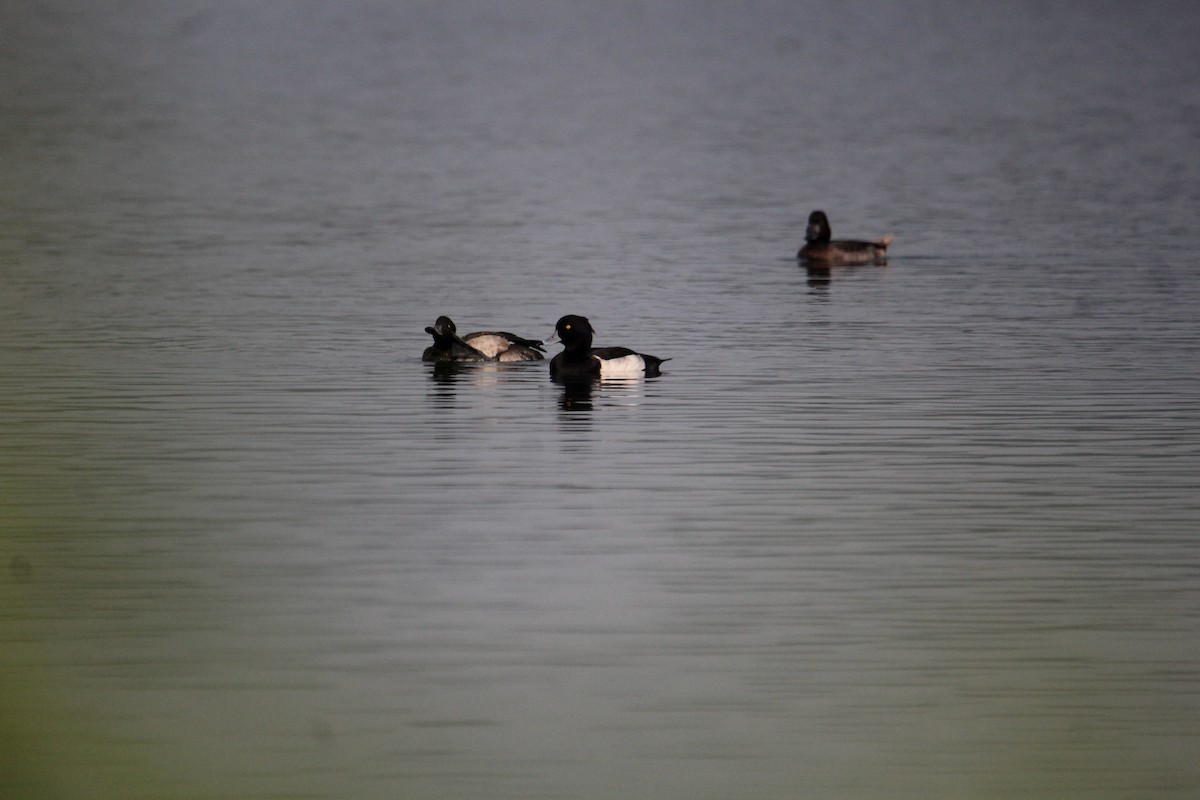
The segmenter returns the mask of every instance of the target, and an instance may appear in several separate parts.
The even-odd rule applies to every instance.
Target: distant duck
[[[551,378],[602,378],[648,376],[652,377],[660,375],[660,366],[666,359],[636,352],[626,347],[591,347],[594,331],[588,319],[577,315],[566,315],[556,322],[555,335],[547,343],[561,342],[565,349],[553,357],[550,363]]]
[[[448,316],[439,316],[434,325],[424,329],[434,338],[434,343],[423,352],[423,361],[502,362],[517,362],[543,359],[543,343],[539,340],[526,339],[507,332],[484,331],[471,333],[461,336],[457,335],[455,323]]]
[[[811,265],[850,265],[874,263],[879,264],[886,264],[887,248],[894,237],[887,235],[876,241],[842,240],[832,240],[830,224],[824,211],[816,210],[809,215],[805,236],[805,242],[797,254],[798,259]]]

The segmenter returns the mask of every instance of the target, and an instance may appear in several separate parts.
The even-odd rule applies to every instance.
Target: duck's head
[[[587,318],[577,315],[565,315],[556,322],[554,335],[545,343],[561,342],[567,350],[578,349],[590,347],[594,334],[594,330]]]
[[[433,347],[445,351],[450,350],[456,346],[470,349],[470,346],[457,335],[455,323],[448,317],[443,315],[438,317],[433,326],[426,327],[425,331],[433,337],[434,342]]]
[[[828,242],[831,238],[831,228],[826,214],[821,210],[814,210],[809,216],[806,229],[805,240],[809,242]]]
[[[442,315],[438,317],[433,326],[427,326],[424,331],[435,337],[452,337],[456,335],[456,327],[452,320],[447,316]]]

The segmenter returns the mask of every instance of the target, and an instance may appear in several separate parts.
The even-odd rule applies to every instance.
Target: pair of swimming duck
[[[441,316],[425,331],[433,336],[434,344],[424,351],[423,361],[489,361],[505,363],[543,359],[545,343],[561,342],[565,348],[550,361],[550,374],[556,378],[584,377],[657,376],[663,359],[622,347],[591,347],[595,331],[586,317],[567,314],[556,323],[555,335],[549,342],[527,339],[507,332],[481,331],[459,336],[450,317]],[[833,240],[828,218],[824,211],[815,210],[809,216],[803,245],[797,254],[799,260],[811,266],[849,265],[886,262],[886,250],[893,238],[890,234],[875,241],[849,240]]]
[[[666,359],[634,351],[624,347],[592,347],[594,331],[588,319],[577,315],[565,315],[556,323],[554,336],[546,342],[524,338],[507,332],[481,331],[459,336],[450,317],[440,316],[433,326],[424,329],[434,338],[434,344],[425,350],[422,357],[424,361],[497,362],[504,363],[537,360],[544,358],[544,344],[561,342],[565,348],[550,361],[550,377],[564,379],[579,378],[655,376],[660,375],[660,366]]]

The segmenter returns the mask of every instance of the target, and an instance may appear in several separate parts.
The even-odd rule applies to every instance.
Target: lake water
[[[1200,10],[1192,3],[518,3],[123,3],[110,7],[63,2],[0,7],[0,796],[70,798],[1037,798],[1194,798],[1200,790],[1200,59]],[[549,381],[545,362],[436,369],[419,359],[435,317],[542,338],[566,312],[589,316],[598,339],[670,358],[661,377],[570,390]],[[888,266],[808,271],[794,261],[808,211],[827,209],[837,237],[896,236]]]

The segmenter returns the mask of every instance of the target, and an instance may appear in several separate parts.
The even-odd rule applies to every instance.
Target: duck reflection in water
[[[449,361],[435,361],[430,366],[430,377],[435,383],[445,385],[452,384],[462,379],[464,373],[470,370],[473,366],[463,362]]]
[[[887,264],[869,265],[852,265],[832,267],[826,265],[802,264],[801,268],[806,272],[806,283],[809,294],[820,299],[828,299],[835,279],[840,283],[868,280],[872,281],[882,279],[887,273]]]
[[[427,364],[428,375],[432,385],[431,397],[441,405],[449,406],[453,404],[460,389],[486,389],[513,382],[540,383],[538,378],[520,363],[453,361],[438,360]]]
[[[826,266],[818,266],[808,265],[805,267],[807,274],[807,284],[811,290],[811,294],[827,297],[832,279],[832,270]]]
[[[432,398],[440,406],[450,406],[454,404],[457,391],[457,383],[464,378],[463,373],[473,365],[468,365],[461,362],[449,361],[436,361],[431,364],[429,376],[433,384]]]
[[[565,412],[574,412],[581,411],[590,412],[593,407],[593,392],[596,381],[590,378],[557,378],[553,380],[563,388],[559,403],[560,409]]]

